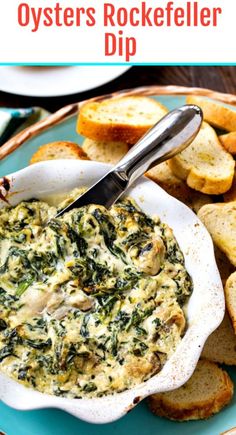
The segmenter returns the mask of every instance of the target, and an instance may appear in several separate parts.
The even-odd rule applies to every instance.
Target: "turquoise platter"
[[[8,435],[125,435],[207,435],[219,435],[223,432],[233,427],[236,427],[236,398],[234,398],[230,405],[221,412],[213,417],[205,421],[199,421],[180,423],[169,421],[163,418],[156,417],[150,413],[145,402],[141,403],[137,407],[124,417],[118,421],[104,425],[94,425],[83,422],[64,412],[52,409],[48,409],[33,411],[17,411],[8,407],[4,404],[0,402],[0,430]],[[16,171],[28,165],[31,156],[41,144],[57,140],[69,140],[82,144],[82,138],[78,136],[75,129],[76,121],[76,116],[58,125],[50,128],[27,142],[0,163],[0,177]],[[168,96],[155,97],[170,109],[175,108],[185,103],[185,96]],[[236,384],[236,372],[235,368],[227,368],[227,369]]]

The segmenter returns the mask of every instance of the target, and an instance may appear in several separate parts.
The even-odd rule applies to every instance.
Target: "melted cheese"
[[[91,205],[70,212],[58,219],[52,219],[45,228],[42,224],[56,213],[56,208],[44,202],[34,200],[20,203],[17,207],[0,209],[0,369],[11,377],[27,386],[46,393],[71,397],[95,397],[122,391],[146,380],[159,371],[176,348],[185,330],[185,316],[182,308],[192,290],[191,280],[185,268],[184,259],[171,229],[157,218],[150,218],[141,211],[132,199],[128,198],[116,204],[108,212],[103,206]]]

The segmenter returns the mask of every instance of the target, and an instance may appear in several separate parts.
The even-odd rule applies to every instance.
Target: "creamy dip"
[[[46,393],[73,398],[97,397],[131,388],[158,373],[176,348],[184,333],[186,323],[183,307],[192,291],[192,283],[184,264],[184,258],[171,229],[157,217],[152,218],[143,213],[130,197],[117,203],[108,211],[103,206],[91,205],[73,210],[60,218],[51,220],[44,228],[43,223],[56,214],[56,208],[43,201],[33,200],[23,202],[12,208],[6,207],[0,210],[0,370],[24,385]]]

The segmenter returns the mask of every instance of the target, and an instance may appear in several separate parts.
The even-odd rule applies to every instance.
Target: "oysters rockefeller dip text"
[[[192,292],[192,283],[184,263],[184,258],[171,229],[157,217],[149,217],[139,209],[133,199],[127,198],[112,206],[109,211],[98,205],[91,205],[70,211],[57,219],[52,219],[47,226],[42,225],[56,214],[56,208],[46,202],[36,200],[24,201],[14,207],[5,207],[0,210],[0,370],[20,383],[45,393],[73,398],[98,397],[131,388],[157,374],[175,350],[185,331],[186,323],[183,307]],[[58,205],[57,210],[64,206],[65,202]]]

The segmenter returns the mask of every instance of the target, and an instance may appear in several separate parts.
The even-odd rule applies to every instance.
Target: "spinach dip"
[[[58,219],[53,219],[57,209],[46,202],[35,200],[25,201],[14,207],[6,207],[0,210],[0,370],[22,384],[45,393],[72,398],[99,397],[128,389],[148,379],[161,370],[166,361],[175,350],[185,331],[186,322],[183,307],[192,291],[192,282],[185,267],[183,255],[171,229],[157,217],[152,218],[143,213],[130,197],[115,204],[108,212],[103,206],[91,205],[73,210]],[[42,225],[52,218],[47,226]]]

